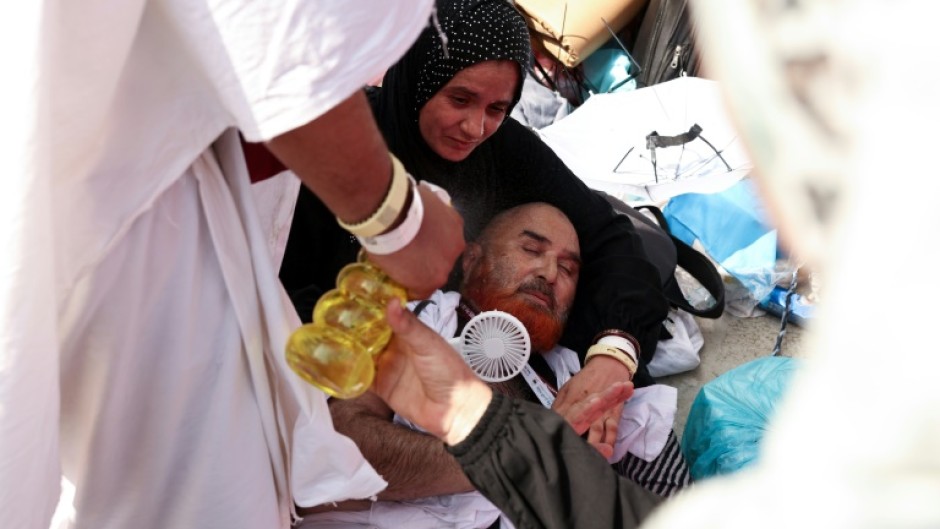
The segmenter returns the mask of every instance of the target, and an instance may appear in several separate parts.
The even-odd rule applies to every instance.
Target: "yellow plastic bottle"
[[[346,399],[361,395],[371,386],[375,373],[375,359],[384,349],[391,337],[391,331],[385,319],[385,306],[390,299],[397,299],[404,304],[407,300],[407,291],[388,277],[383,271],[360,256],[360,261],[345,266],[337,275],[337,288],[326,293],[318,300],[313,313],[313,322],[302,326],[291,335],[286,347],[286,356],[289,366],[304,379],[334,397]]]

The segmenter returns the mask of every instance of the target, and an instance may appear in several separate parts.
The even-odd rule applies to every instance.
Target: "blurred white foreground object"
[[[705,481],[655,512],[644,528],[750,528],[754,527],[903,528],[940,527],[940,400],[935,309],[926,310],[924,283],[929,285],[931,264],[940,260],[937,232],[940,228],[940,189],[932,159],[938,144],[935,130],[940,111],[936,94],[940,73],[935,46],[937,23],[933,1],[771,1],[695,0],[692,5],[707,74],[718,80],[755,166],[755,175],[785,244],[821,276],[827,290],[808,338],[805,360],[770,420],[756,465],[730,477]],[[902,209],[886,210],[885,204],[901,204]]]

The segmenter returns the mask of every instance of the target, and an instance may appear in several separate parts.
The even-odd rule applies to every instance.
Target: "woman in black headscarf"
[[[507,116],[518,100],[530,56],[529,35],[523,17],[505,0],[438,0],[436,23],[429,25],[409,51],[385,75],[382,87],[369,93],[376,119],[390,148],[414,177],[446,188],[464,219],[466,240],[473,240],[496,213],[520,204],[537,201],[551,203],[567,215],[579,234],[583,260],[576,299],[561,343],[583,356],[598,332],[614,328],[636,337],[644,359],[653,353],[667,309],[658,272],[648,260],[630,220],[615,213],[608,202],[585,186],[535,134]],[[356,257],[360,245],[336,224],[333,216],[314,195],[302,187],[280,276],[305,320],[321,293],[332,288],[338,270]],[[642,365],[634,381],[639,385],[649,382]]]

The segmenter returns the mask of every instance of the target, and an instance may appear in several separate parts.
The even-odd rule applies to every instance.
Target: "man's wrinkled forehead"
[[[546,203],[535,202],[525,204],[503,211],[491,220],[477,239],[477,243],[484,247],[512,243],[524,242],[523,238],[535,244],[548,246],[556,243],[580,258],[580,245],[576,230],[566,215],[556,207]]]

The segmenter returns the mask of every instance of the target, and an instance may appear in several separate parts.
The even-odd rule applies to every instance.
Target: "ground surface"
[[[690,407],[699,390],[703,385],[724,373],[749,361],[772,353],[778,332],[780,322],[778,317],[769,315],[747,318],[738,318],[727,314],[716,320],[697,319],[704,336],[705,344],[700,354],[701,364],[694,370],[658,379],[660,382],[676,387],[678,391],[678,411],[676,419],[676,430],[681,438]],[[782,352],[784,356],[798,357],[804,354],[802,343],[806,330],[790,323],[783,343]]]

